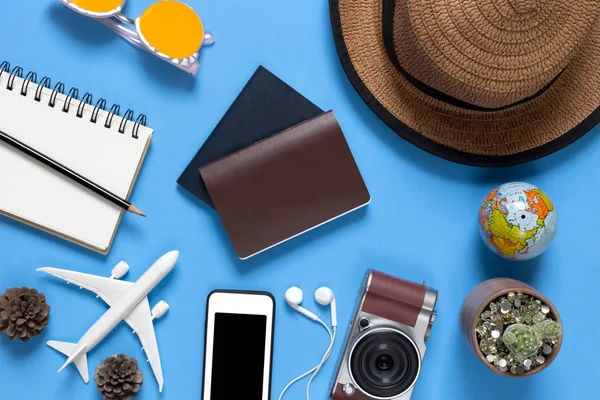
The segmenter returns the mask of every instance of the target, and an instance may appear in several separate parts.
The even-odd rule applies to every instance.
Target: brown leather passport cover
[[[239,258],[245,259],[369,203],[370,196],[333,112],[329,111],[220,159],[199,169],[201,175]]]

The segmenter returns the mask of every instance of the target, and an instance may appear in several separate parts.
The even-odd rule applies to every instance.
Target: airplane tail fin
[[[60,368],[58,372],[61,372],[65,367],[71,363],[74,363],[85,383],[89,383],[89,372],[87,360],[87,355],[83,353],[87,346],[83,345],[79,347],[75,344],[66,342],[54,341],[48,341],[46,345],[62,353],[68,357],[66,363]]]

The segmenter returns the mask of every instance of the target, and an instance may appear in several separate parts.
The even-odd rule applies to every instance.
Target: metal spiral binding
[[[37,81],[37,75],[34,71],[30,71],[27,75],[25,79],[22,84],[20,93],[22,96],[26,96],[30,81],[31,82],[36,83]]]
[[[56,98],[58,93],[64,94],[64,87],[65,87],[64,83],[60,82],[58,82],[51,93],[48,105],[49,106],[53,108],[55,106]]]
[[[19,93],[23,96],[29,95],[30,83],[37,84],[34,96],[34,101],[41,102],[43,90],[51,90],[51,79],[45,75],[38,83],[36,73],[32,71],[28,72],[23,78],[23,68],[16,66],[11,69],[10,62],[4,61],[0,63],[0,79],[4,73],[10,74],[5,88],[11,92],[14,88],[14,82],[17,77],[23,79],[23,83],[21,85]],[[93,101],[93,96],[89,93],[85,93],[81,99],[79,99],[79,90],[73,87],[68,92],[61,111],[68,113],[70,112],[71,103],[73,99],[78,100],[79,104],[75,116],[82,119],[86,105],[92,105]],[[118,132],[123,134],[129,122],[134,122],[132,137],[138,139],[140,126],[145,126],[146,122],[146,116],[141,114],[134,120],[135,114],[133,110],[128,109],[123,116],[119,125]],[[54,108],[59,93],[65,95],[65,85],[61,82],[57,82],[51,91],[48,106]],[[103,125],[106,128],[111,129],[114,116],[120,116],[120,106],[114,103],[109,110]],[[96,103],[91,114],[90,122],[97,123],[100,110],[105,111],[107,104],[106,99],[100,98]]]
[[[83,112],[86,104],[91,104],[93,99],[92,95],[88,92],[87,91],[81,100],[77,110],[76,116],[79,118],[83,118]]]
[[[17,66],[15,67],[14,67],[8,80],[6,88],[11,91],[13,90],[14,82],[14,81],[17,76],[22,79],[23,70],[21,67]]]
[[[93,110],[92,113],[90,120],[93,124],[97,122],[97,117],[100,110],[104,110],[106,106],[107,103],[105,99],[101,98],[100,98],[96,104],[96,105]]]
[[[35,101],[40,102],[41,100],[41,95],[44,88],[50,89],[51,81],[47,76],[42,79],[38,85],[34,98]]]
[[[119,115],[120,111],[120,106],[116,104],[113,104],[110,109],[106,120],[104,125],[105,127],[110,129],[112,125],[112,120],[115,115]]]
[[[132,109],[128,109],[124,115],[120,124],[119,129],[118,131],[123,134],[125,131],[125,130],[127,123],[128,122],[134,118],[134,112]]]

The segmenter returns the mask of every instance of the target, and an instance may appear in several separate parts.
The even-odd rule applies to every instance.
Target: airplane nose
[[[167,253],[161,257],[167,266],[168,265],[172,266],[177,262],[179,255],[179,251],[175,250],[174,250]]]
[[[178,259],[179,255],[179,251],[171,251],[161,256],[153,265],[154,269],[161,271],[162,276],[168,274],[174,267]]]

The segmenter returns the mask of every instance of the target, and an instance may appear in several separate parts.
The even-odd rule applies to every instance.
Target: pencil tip
[[[146,217],[146,215],[142,212],[134,205],[133,204],[128,208],[128,212],[129,211],[136,214],[141,216]]]

